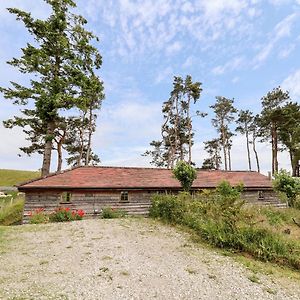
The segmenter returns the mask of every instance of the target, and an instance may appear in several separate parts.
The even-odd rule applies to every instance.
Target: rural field
[[[65,223],[0,227],[0,299],[7,299],[201,299],[300,299],[299,274],[290,270],[256,262],[247,258],[237,258],[219,250],[215,250],[194,242],[190,233],[151,219],[125,218],[124,219],[88,220]]]
[[[0,186],[11,187],[13,186],[32,179],[37,178],[40,176],[40,172],[36,171],[13,170],[6,169],[0,169]]]

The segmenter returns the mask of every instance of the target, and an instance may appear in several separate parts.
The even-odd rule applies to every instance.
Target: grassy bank
[[[0,169],[0,186],[13,186],[32,179],[37,178],[40,176],[40,172],[36,171],[28,171],[16,170]]]
[[[17,225],[21,223],[24,204],[24,199],[20,198],[16,198],[12,202],[5,205],[0,209],[0,225],[6,225],[4,226],[11,225]]]
[[[292,209],[258,208],[259,207],[252,208],[246,207],[239,196],[239,191],[224,186],[213,193],[203,193],[191,198],[190,194],[169,195],[156,195],[153,199],[153,204],[150,213],[151,217],[158,218],[169,223],[183,225],[193,230],[201,239],[216,247],[227,249],[236,252],[244,253],[262,261],[268,261],[287,266],[300,270],[300,228],[295,224],[293,220],[300,220],[300,211]]]

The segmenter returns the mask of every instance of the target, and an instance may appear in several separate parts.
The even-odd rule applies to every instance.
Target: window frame
[[[72,193],[70,192],[62,192],[60,196],[60,204],[68,204],[72,203]]]
[[[124,203],[128,203],[129,201],[129,192],[127,191],[121,191],[120,194],[120,202]],[[124,197],[125,195],[125,199]]]

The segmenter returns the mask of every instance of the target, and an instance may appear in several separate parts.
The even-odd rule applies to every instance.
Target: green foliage
[[[40,176],[40,172],[34,171],[13,170],[4,169],[0,169],[0,186],[13,186],[32,179],[37,178]]]
[[[13,225],[20,224],[22,221],[24,204],[24,200],[22,199],[18,199],[10,204],[9,204],[0,209],[0,225]]]
[[[296,198],[300,193],[300,178],[295,178],[291,176],[288,172],[284,170],[280,170],[280,172],[276,174],[275,175],[275,179],[273,182],[274,189],[279,192],[283,192],[286,196],[288,200],[288,204],[290,207],[294,207],[297,203],[298,206],[298,201],[296,204]]]
[[[32,224],[41,224],[48,223],[49,221],[49,215],[42,210],[44,209],[38,209],[31,213],[29,220],[29,223]]]
[[[194,143],[193,138],[194,136],[192,124],[191,105],[197,103],[200,97],[202,90],[200,82],[193,82],[192,77],[188,74],[185,79],[179,76],[174,76],[173,85],[173,90],[171,91],[169,99],[163,103],[162,111],[164,120],[161,130],[162,140],[158,141],[153,141],[149,144],[155,149],[146,151],[142,156],[151,156],[152,159],[151,163],[158,167],[165,167],[172,168],[177,161],[181,160],[185,160],[192,164],[192,155],[191,151]],[[204,117],[207,115],[196,110],[196,116],[200,117]]]
[[[197,174],[195,169],[190,165],[183,161],[179,161],[176,165],[174,169],[173,168],[173,173],[176,179],[179,180],[182,187],[184,191],[189,191],[192,185],[194,180],[197,178]]]
[[[64,132],[65,126],[60,112],[66,110],[77,109],[82,112],[81,117],[85,118],[88,113],[88,147],[91,147],[91,135],[94,130],[95,119],[93,109],[99,109],[103,98],[103,85],[101,80],[95,75],[94,71],[100,68],[102,63],[101,55],[92,44],[93,40],[99,41],[97,37],[85,29],[87,21],[82,17],[71,12],[76,6],[75,2],[69,0],[51,1],[45,0],[52,11],[47,19],[36,19],[29,13],[16,8],[9,8],[8,11],[15,16],[17,20],[22,22],[27,30],[33,37],[35,43],[28,43],[21,50],[21,57],[13,59],[7,63],[16,68],[22,73],[30,74],[30,85],[25,86],[15,82],[11,82],[12,87],[0,89],[6,99],[12,99],[13,103],[26,108],[21,110],[22,116],[16,116],[4,122],[5,127],[10,128],[17,126],[21,127],[26,135],[26,139],[30,142],[30,146],[19,148],[26,154],[38,153],[44,155],[42,170],[42,175],[48,175],[50,167],[52,150],[55,142],[59,147],[59,151],[64,140]]]
[[[126,216],[126,212],[124,210],[112,208],[110,207],[106,207],[102,209],[102,213],[101,216],[103,219],[107,219],[122,218]]]
[[[287,211],[286,216],[284,211],[277,213],[275,210],[264,208],[264,212],[260,212],[256,209],[250,213],[240,198],[241,186],[234,188],[231,187],[228,182],[222,182],[215,191],[204,191],[198,195],[192,196],[186,193],[182,193],[178,195],[155,195],[152,200],[152,206],[150,210],[150,216],[174,224],[184,225],[192,229],[205,241],[214,246],[247,253],[258,259],[265,261],[270,261],[300,269],[300,244],[292,239],[288,239],[280,232],[274,232],[269,225],[291,222],[295,212]],[[260,226],[261,222],[255,221],[263,215],[267,216],[268,226]]]
[[[55,210],[55,211],[49,215],[49,221],[52,222],[65,222],[77,220],[82,220],[82,219],[85,214],[83,210],[71,210],[68,208],[60,207],[56,209]]]

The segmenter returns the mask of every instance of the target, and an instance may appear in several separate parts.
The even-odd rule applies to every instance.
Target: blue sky
[[[162,123],[161,105],[169,96],[174,75],[181,76],[192,75],[194,80],[202,82],[203,92],[195,110],[200,110],[209,113],[208,117],[201,120],[194,118],[195,142],[193,149],[193,158],[199,167],[206,156],[202,142],[217,135],[211,124],[212,113],[209,107],[219,95],[235,99],[236,108],[249,109],[257,113],[260,109],[260,98],[270,90],[279,85],[289,90],[293,101],[300,101],[300,0],[216,0],[206,1],[170,0],[78,0],[76,11],[88,19],[88,28],[100,37],[99,49],[103,57],[103,65],[99,73],[104,82],[106,98],[99,116],[97,132],[94,137],[94,148],[101,158],[103,165],[140,166],[149,166],[148,160],[140,155],[148,148],[149,142],[160,137],[160,127]],[[33,16],[43,18],[48,15],[49,9],[42,0],[0,0],[0,23],[0,86],[7,86],[10,80],[26,83],[28,79],[6,64],[7,60],[20,55],[20,49],[31,39],[22,24],[6,11],[5,7],[16,7],[32,12]],[[41,165],[41,156],[19,157],[19,147],[27,144],[20,129],[7,130],[0,124],[0,168],[38,169]],[[237,135],[234,139],[233,154],[233,169],[247,169],[244,138]],[[0,122],[19,113],[19,108],[14,106],[0,95]],[[264,173],[270,170],[271,153],[267,144],[259,144],[258,149]],[[282,153],[280,157],[280,167],[289,167],[287,154]]]

